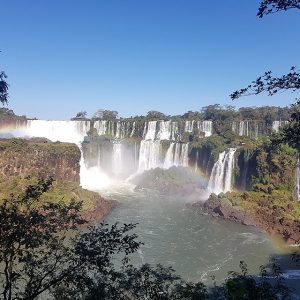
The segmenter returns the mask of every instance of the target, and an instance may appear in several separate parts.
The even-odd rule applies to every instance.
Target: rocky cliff
[[[41,202],[54,202],[63,201],[67,203],[74,199],[83,202],[82,213],[83,217],[90,221],[98,221],[102,219],[117,205],[114,201],[109,201],[103,198],[97,193],[80,188],[80,160],[81,156],[80,149],[75,144],[67,143],[51,142],[45,139],[37,138],[31,140],[15,139],[0,139],[0,200],[8,197],[13,193],[15,197],[23,193],[26,187],[37,182],[40,178],[53,177],[54,181],[49,191],[42,195]]]
[[[17,139],[0,139],[0,177],[5,180],[9,177],[20,175],[31,175],[44,178],[50,176],[51,176],[58,180],[64,180],[79,183],[79,177],[80,167],[79,163],[80,159],[80,150],[75,144],[63,143],[54,143],[50,142],[45,139],[33,139],[29,140]]]

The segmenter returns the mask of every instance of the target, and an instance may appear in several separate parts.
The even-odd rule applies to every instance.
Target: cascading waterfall
[[[188,167],[188,144],[181,144],[181,150],[180,161],[180,165],[184,167]]]
[[[208,137],[212,135],[212,121],[197,121],[197,129],[201,132],[203,132],[205,137]]]
[[[145,123],[145,128],[147,128],[146,131],[144,139],[147,140],[154,140],[156,136],[156,129],[157,121],[151,121],[147,123]]]
[[[112,162],[112,167],[114,175],[120,175],[122,172],[122,144],[120,143],[114,143],[113,145]]]
[[[244,121],[237,121],[232,122],[232,131],[237,135],[242,136],[246,136],[257,139],[260,134],[262,135],[266,134],[266,127],[264,123],[265,122],[259,122],[255,120],[248,120]]]
[[[159,130],[157,135],[157,139],[162,140],[170,140],[171,134],[171,121],[161,121],[159,124]]]
[[[130,137],[132,137],[134,135],[135,131],[136,122],[133,122],[132,129],[131,134],[130,132]]]
[[[279,133],[280,121],[273,121],[272,126],[272,130],[277,133],[278,131]]]
[[[280,131],[280,128],[288,124],[290,122],[286,121],[281,121],[282,120],[278,121],[273,121],[272,124],[272,131],[273,131],[277,133]]]
[[[175,143],[172,142],[169,147],[166,153],[166,155],[164,163],[164,168],[168,169],[169,168],[173,166],[174,164],[174,149]]]
[[[94,127],[97,131],[98,135],[105,135],[107,132],[107,121],[95,121],[94,123]]]
[[[90,129],[90,121],[57,121],[35,120],[28,120],[26,127],[24,131],[23,136],[35,137],[43,137],[47,138],[52,141],[68,142],[77,144],[81,150],[81,144]],[[101,171],[99,167],[101,160],[100,146],[97,150],[97,166],[88,169],[84,163],[82,154],[81,152],[80,169],[80,183],[82,187],[92,190],[95,190],[110,184],[109,178]]]
[[[73,143],[80,144],[83,140],[87,133],[90,129],[90,121],[57,121],[35,120],[27,120],[27,126],[25,130],[25,134],[32,137],[43,137],[47,138],[52,141],[68,142]]]
[[[192,133],[194,128],[194,123],[195,121],[193,120],[191,121],[185,121],[185,127],[184,132],[187,132]]]
[[[197,150],[196,154],[195,169],[195,173],[197,173],[198,169],[198,164],[199,154],[199,150]]]
[[[179,133],[178,122],[172,122],[171,127],[171,140],[174,141],[178,139]]]
[[[154,141],[152,140],[142,140],[140,145],[139,162],[138,172],[143,172],[143,171],[159,167],[161,166],[160,161],[160,153],[161,145],[159,140]]]
[[[178,143],[174,143],[172,142],[169,147],[166,154],[165,160],[163,166],[163,168],[169,168],[173,166],[179,166],[188,167],[188,144]]]
[[[211,192],[218,194],[222,192],[227,193],[225,192],[231,191],[232,187],[232,180],[234,168],[234,155],[236,151],[236,148],[230,148],[227,152],[223,152],[219,154],[219,158],[217,162],[214,164],[208,185],[208,190]]]

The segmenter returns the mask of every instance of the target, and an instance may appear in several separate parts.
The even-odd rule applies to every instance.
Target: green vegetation
[[[37,152],[45,150],[50,154],[54,154],[60,156],[69,155],[79,160],[80,158],[80,152],[79,148],[75,145],[71,143],[51,142],[44,138],[33,138],[29,140],[25,139],[14,138],[10,139],[0,139],[0,151],[2,151],[9,154],[10,153],[12,154],[20,152],[25,153],[30,153],[34,151]]]
[[[62,202],[68,204],[75,200],[76,201],[82,201],[82,211],[94,211],[96,204],[100,197],[98,193],[86,190],[80,187],[78,183],[65,180],[54,180],[50,188],[46,192],[41,195],[39,205],[42,205],[48,202],[55,203]],[[8,178],[0,180],[0,202],[3,202],[5,198],[6,200],[10,195],[14,195],[14,197],[20,197],[24,192],[28,186],[37,185],[40,180],[37,176],[22,176],[15,176]]]
[[[278,269],[272,268],[269,274],[264,267],[260,273],[261,277],[257,278],[248,275],[247,266],[241,262],[241,273],[236,273],[231,272],[225,282],[219,286],[207,287],[201,282],[196,283],[186,282],[174,273],[174,269],[161,266],[152,267],[147,264],[137,269],[130,264],[129,255],[139,249],[141,243],[137,241],[137,236],[132,231],[136,225],[129,224],[108,226],[104,224],[90,227],[86,230],[80,231],[79,226],[84,224],[85,220],[80,217],[81,204],[73,200],[68,204],[63,202],[45,203],[41,206],[41,197],[48,192],[52,184],[52,179],[39,181],[26,187],[23,193],[17,196],[10,196],[0,204],[0,267],[1,297],[6,300],[19,299],[25,300],[36,299],[40,296],[49,299],[82,299],[86,300],[115,299],[126,300],[130,299],[177,300],[181,299],[190,300],[201,299],[205,300],[220,299],[226,300],[239,299],[262,299],[266,300],[289,299],[289,292]],[[121,268],[117,269],[113,263],[116,255],[123,257]],[[273,285],[266,276],[270,274],[276,276]]]

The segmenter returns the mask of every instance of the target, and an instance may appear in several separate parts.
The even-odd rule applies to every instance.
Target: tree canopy
[[[99,109],[94,113],[93,118],[94,119],[111,120],[116,120],[114,119],[118,118],[118,112],[116,111],[100,109]]]
[[[286,11],[290,9],[300,9],[300,0],[263,0],[260,5],[257,15],[261,18],[266,15],[274,13],[281,11]]]
[[[75,117],[76,118],[86,118],[87,116],[87,112],[85,111],[81,111],[77,113]]]

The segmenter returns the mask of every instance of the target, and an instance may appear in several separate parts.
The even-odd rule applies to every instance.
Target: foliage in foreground
[[[147,264],[137,268],[131,265],[128,255],[138,250],[141,244],[133,232],[134,224],[115,225],[110,226],[103,224],[79,230],[81,225],[86,222],[79,215],[82,203],[73,201],[68,204],[62,202],[37,204],[44,193],[48,191],[52,184],[53,179],[49,178],[27,187],[22,195],[8,197],[0,206],[0,291],[1,299],[7,300],[14,299],[37,299],[41,295],[49,299],[141,299],[272,299],[285,299],[287,293],[280,274],[273,272],[275,284],[271,284],[267,277],[266,269],[262,269],[261,276],[256,279],[247,275],[247,269],[245,264],[241,263],[241,273],[231,273],[222,285],[209,288],[200,282],[196,283],[186,282],[176,275],[173,269],[164,267],[160,265],[153,267]],[[114,263],[114,259],[116,255],[123,257],[121,266],[117,269]]]

